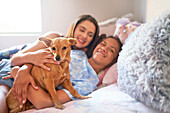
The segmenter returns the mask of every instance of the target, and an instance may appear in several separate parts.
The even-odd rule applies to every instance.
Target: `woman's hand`
[[[10,73],[9,71],[7,74],[10,74],[7,76],[1,78],[4,79],[15,78],[18,71],[20,67],[18,66],[16,66],[12,68]]]
[[[30,71],[32,67],[32,65],[30,64],[25,64],[27,65],[23,65],[18,71],[16,75],[15,80],[13,84],[12,90],[14,97],[18,99],[20,104],[21,109],[22,108],[24,103],[26,102],[27,96],[27,89],[29,84],[31,84],[32,85],[34,89],[38,89],[38,87],[37,87],[33,78],[30,73]]]
[[[54,60],[54,56],[53,55],[50,51],[49,49],[40,49],[42,50],[37,50],[37,51],[30,53],[32,54],[30,58],[32,64],[39,66],[46,70],[50,70],[51,69],[43,64],[47,63],[51,63],[58,64],[58,62]]]

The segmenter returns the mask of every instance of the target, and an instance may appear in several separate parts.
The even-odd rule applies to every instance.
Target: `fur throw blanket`
[[[165,12],[164,12],[160,15],[149,22],[136,29],[134,33],[129,37],[128,38],[122,48],[122,50],[119,55],[118,62],[118,84],[122,91],[123,91],[127,93],[131,96],[149,106],[164,112],[170,112],[170,10],[169,10]]]

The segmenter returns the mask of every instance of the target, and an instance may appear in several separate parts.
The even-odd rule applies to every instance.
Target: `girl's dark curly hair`
[[[120,50],[119,48],[119,53],[121,50],[122,44],[119,38],[111,36],[106,36],[106,34],[101,34],[98,39],[96,46],[105,39],[109,38],[113,38],[114,39],[118,42],[119,46]],[[111,63],[105,67],[105,69],[111,66],[115,63],[116,63],[119,55],[114,59],[113,58],[113,62],[112,60]]]

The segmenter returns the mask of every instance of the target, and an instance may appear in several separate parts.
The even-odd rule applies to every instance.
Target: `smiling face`
[[[77,26],[74,33],[74,37],[77,41],[76,47],[81,48],[87,47],[91,42],[94,36],[96,30],[95,26],[91,21],[87,20],[83,21],[77,25]]]
[[[102,65],[104,67],[108,66],[115,58],[117,58],[119,51],[120,47],[118,41],[112,38],[107,38],[105,39],[97,45],[95,49],[94,50],[92,58],[95,63],[99,65]]]

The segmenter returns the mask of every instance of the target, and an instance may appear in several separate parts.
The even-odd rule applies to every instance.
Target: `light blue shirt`
[[[97,89],[97,85],[99,81],[99,79],[96,72],[94,70],[91,66],[88,61],[88,59],[85,52],[80,50],[72,50],[71,53],[71,61],[69,65],[70,71],[70,78],[74,88],[78,91],[78,93],[84,96],[85,96],[89,94],[93,91]],[[63,89],[73,101],[75,99],[70,93],[70,92],[65,89]]]

